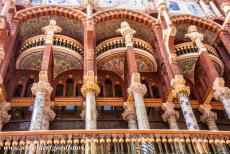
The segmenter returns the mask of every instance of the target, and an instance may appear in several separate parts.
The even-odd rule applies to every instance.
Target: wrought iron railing
[[[77,41],[69,37],[61,35],[55,35],[54,38],[53,45],[56,46],[64,47],[72,50],[79,53],[79,54],[83,56],[83,46]],[[20,53],[28,49],[40,46],[43,46],[45,43],[45,36],[43,35],[40,35],[30,38],[24,42],[22,44],[19,50],[19,54]]]
[[[44,153],[67,153],[69,154],[82,153],[121,154],[135,154],[143,152],[148,153],[152,151],[159,154],[174,153],[219,153],[230,153],[230,132],[212,131],[200,131],[178,130],[96,130],[68,131],[50,131],[28,132],[4,132],[0,133],[0,141],[1,153],[25,153],[32,150],[33,151]]]
[[[191,53],[197,53],[198,51],[197,45],[196,47],[192,42],[185,42],[187,43],[183,43],[175,45],[175,48],[177,56],[178,56]],[[214,56],[219,57],[217,51],[212,47],[206,44],[205,45],[206,49],[207,48],[208,53]]]
[[[108,51],[109,50],[120,48],[125,48],[126,46],[124,38],[120,37],[116,37],[116,38],[109,39],[101,43],[97,46],[96,51],[97,56],[104,52]],[[148,52],[152,54],[153,54],[153,50],[151,46],[151,45],[144,41],[136,38],[134,38],[133,41],[133,46],[134,48],[143,50]]]

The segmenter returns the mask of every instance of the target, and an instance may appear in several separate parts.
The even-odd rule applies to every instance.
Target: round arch
[[[66,7],[54,5],[46,5],[44,6],[37,6],[24,9],[17,12],[14,18],[19,20],[20,23],[29,19],[38,17],[42,16],[53,15],[57,15],[66,17],[72,19],[77,20],[81,22],[84,22],[86,19],[86,15],[84,12],[74,9]]]

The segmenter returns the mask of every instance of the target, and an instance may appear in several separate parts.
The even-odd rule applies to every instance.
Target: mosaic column
[[[134,73],[132,76],[131,84],[129,88],[128,89],[129,96],[133,96],[135,104],[136,113],[138,125],[139,130],[140,129],[150,129],[150,128],[147,115],[144,101],[143,97],[146,93],[147,90],[145,85],[141,84],[140,81],[140,74],[138,73]]]
[[[42,81],[37,82],[39,83],[34,83],[31,89],[33,94],[36,96],[35,99],[34,107],[33,111],[32,116],[30,127],[30,131],[34,131],[43,129],[42,128],[43,118],[44,117],[43,114],[44,109],[46,100],[47,100],[51,99],[49,98],[53,89],[50,85],[49,83]]]
[[[96,97],[99,93],[100,91],[100,89],[98,85],[93,83],[94,82],[89,82],[85,84],[84,84],[81,90],[82,93],[85,98],[86,96],[85,107],[85,125],[86,125],[85,129],[88,130],[93,129],[97,129],[97,119],[96,102]]]
[[[213,85],[214,95],[215,100],[220,101],[218,102],[222,102],[224,108],[230,120],[230,89],[224,85],[225,83],[224,79],[220,77],[219,77],[217,78],[216,78]]]
[[[199,0],[199,3],[200,5],[207,17],[209,17],[213,16],[213,15],[206,3],[205,4],[204,0]]]
[[[163,103],[162,108],[165,111],[163,115],[162,116],[162,117],[164,121],[169,123],[170,130],[171,129],[179,129],[178,126],[177,121],[179,117],[179,112],[174,110],[175,105],[171,102],[165,102],[167,103]]]
[[[123,114],[122,112],[122,116],[124,120],[128,121],[128,128],[131,129],[137,129],[137,125],[136,118],[137,120],[136,116],[135,109],[133,102],[134,103],[132,100],[128,100],[125,104],[124,102],[124,108],[125,110]]]
[[[190,93],[190,88],[186,86],[185,85],[185,81],[182,75],[176,75],[174,79],[172,80],[171,84],[173,88],[173,94],[175,99],[177,97],[179,101],[181,106],[187,127],[190,130],[199,130],[199,125],[198,127],[197,121],[193,112],[190,102],[188,98],[188,96]]]
[[[218,131],[218,128],[216,124],[217,116],[217,114],[215,112],[211,111],[212,107],[210,104],[202,104],[204,105],[200,105],[199,110],[203,115],[202,114],[200,118],[201,120],[201,121],[207,125],[209,129],[209,130],[213,130]]]
[[[216,16],[220,17],[224,17],[223,16],[215,4],[213,0],[210,0],[209,3],[209,4],[213,11],[216,15]]]
[[[42,126],[41,130],[49,130],[49,126],[51,120],[52,121],[55,119],[56,115],[56,113],[51,109],[45,109],[43,113],[43,117]]]

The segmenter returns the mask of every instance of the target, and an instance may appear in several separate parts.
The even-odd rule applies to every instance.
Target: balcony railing
[[[230,153],[230,132],[212,131],[200,131],[178,130],[90,130],[86,130],[78,131],[74,130],[68,131],[50,131],[28,132],[4,132],[0,133],[0,139],[1,153],[25,153],[32,150],[43,153],[66,153],[70,154],[81,153],[122,154],[131,154],[138,153],[145,150],[149,153],[152,151],[159,154],[174,153],[200,153]]]
[[[101,43],[97,46],[96,51],[97,56],[104,52],[108,51],[109,50],[120,48],[125,48],[126,46],[124,38],[120,37],[116,37],[116,38],[109,39]],[[152,54],[153,54],[153,50],[151,46],[151,45],[144,41],[136,38],[134,38],[133,41],[134,42],[133,45],[134,48],[143,50],[148,52]]]
[[[55,35],[53,45],[55,46],[59,46],[67,48],[79,53],[79,54],[83,56],[83,46],[77,41],[69,37],[61,35]],[[26,50],[32,48],[40,46],[43,46],[45,43],[45,36],[43,35],[40,35],[30,38],[24,42],[22,44],[19,53],[21,53]]]
[[[175,44],[175,48],[177,56],[183,55],[186,54],[194,53],[198,53],[198,48],[191,42],[185,42],[187,43],[183,43],[176,45]],[[218,54],[214,48],[206,44],[205,43],[205,47],[206,47],[209,54],[219,58]]]

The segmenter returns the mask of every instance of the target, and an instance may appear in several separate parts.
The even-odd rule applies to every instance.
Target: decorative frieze
[[[136,31],[132,29],[128,23],[128,22],[125,21],[121,23],[121,28],[116,31],[117,33],[121,33],[122,35],[125,39],[126,47],[133,46],[133,36],[136,32]]]

